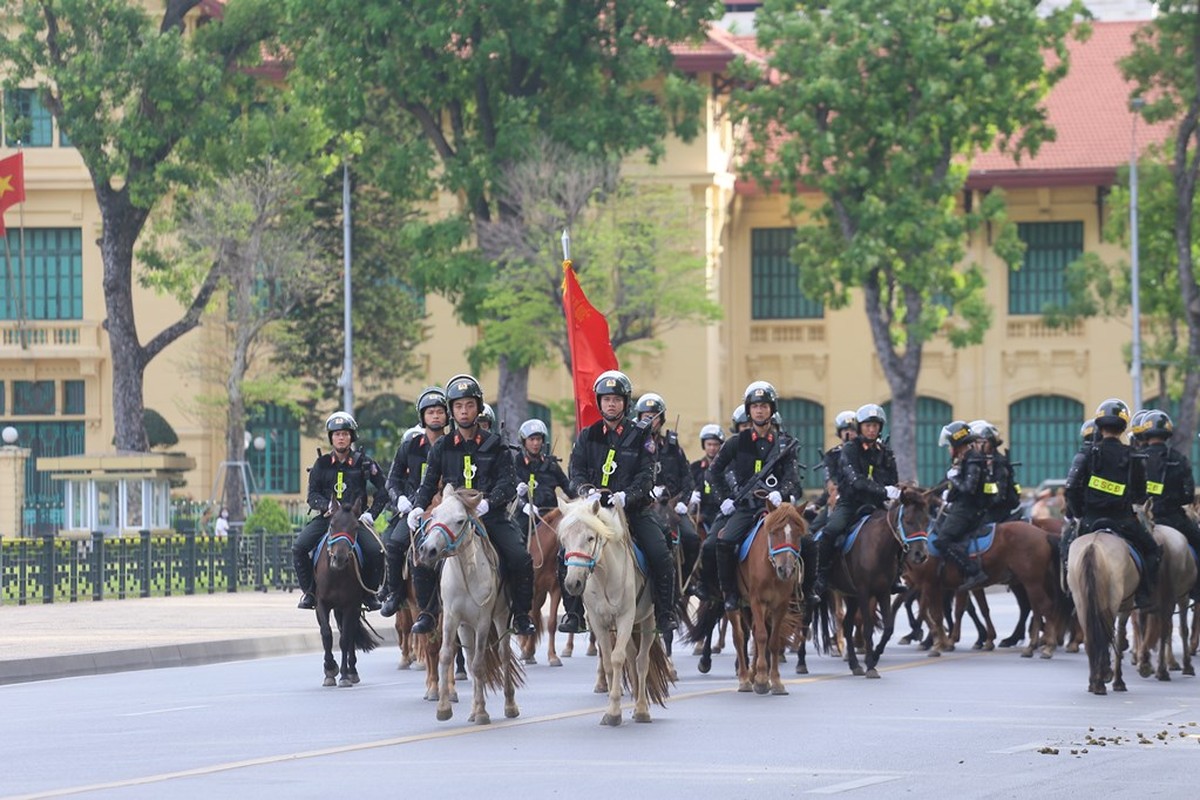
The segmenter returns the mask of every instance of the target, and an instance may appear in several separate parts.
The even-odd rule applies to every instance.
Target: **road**
[[[654,723],[600,727],[603,702],[592,691],[595,661],[579,654],[560,668],[529,666],[518,720],[503,721],[502,701],[488,703],[496,722],[484,728],[466,723],[465,697],[448,723],[434,721],[434,704],[422,699],[423,672],[397,670],[394,650],[371,653],[359,660],[364,683],[351,689],[321,688],[320,654],[74,678],[1,686],[0,797],[215,798],[260,794],[267,797],[440,796],[449,789],[467,797],[672,798],[777,798],[806,795],[1008,797],[1190,797],[1200,756],[1200,686],[1195,678],[1143,679],[1127,669],[1128,693],[1096,697],[1086,693],[1086,656],[1058,653],[1053,660],[1021,659],[1014,651],[956,652],[933,660],[915,648],[892,643],[881,662],[882,680],[851,677],[839,658],[809,656],[810,676],[788,675],[788,697],[736,693],[729,652],[716,656],[711,674],[698,674],[695,657],[677,652],[680,677],[666,708],[653,707]],[[1008,595],[992,596],[997,627],[1010,630],[1015,617]]]

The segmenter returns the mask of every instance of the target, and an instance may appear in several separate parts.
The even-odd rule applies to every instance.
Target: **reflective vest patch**
[[[1116,496],[1122,496],[1125,492],[1125,485],[1112,481],[1107,480],[1093,474],[1088,481],[1088,487],[1102,492]]]
[[[1162,483],[1147,481],[1146,485],[1147,493],[1155,495],[1163,495],[1164,484]]]

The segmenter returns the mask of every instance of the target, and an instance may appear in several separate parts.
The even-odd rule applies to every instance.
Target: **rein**
[[[913,542],[927,540],[927,532],[923,529],[910,535],[905,530],[903,515],[904,504],[898,503],[893,509],[896,513],[896,522],[893,524],[891,509],[886,516],[888,526],[893,536],[900,545],[903,553],[907,554]]]
[[[474,538],[471,533],[486,537],[486,529],[474,514],[469,513],[461,525],[457,526],[457,532],[443,522],[424,521],[418,530],[423,533],[423,539],[436,531],[443,536],[446,543],[438,558],[447,559],[469,551]],[[483,556],[496,573],[489,592],[482,600],[476,599],[471,591],[471,582],[468,578],[466,559],[456,559],[463,576],[468,595],[481,608],[492,602],[499,584],[499,574],[494,563],[495,555],[485,550]]]

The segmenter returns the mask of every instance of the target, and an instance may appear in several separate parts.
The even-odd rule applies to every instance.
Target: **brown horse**
[[[1134,662],[1141,677],[1148,677],[1154,673],[1159,681],[1170,681],[1169,668],[1180,669],[1174,662],[1172,650],[1173,618],[1176,607],[1180,612],[1180,636],[1185,645],[1183,649],[1183,675],[1195,675],[1187,645],[1189,639],[1187,615],[1189,594],[1197,576],[1197,567],[1184,535],[1172,527],[1156,525],[1152,533],[1162,552],[1162,556],[1156,589],[1154,608],[1140,611],[1135,616],[1135,631],[1137,642],[1134,649]],[[1158,650],[1157,669],[1152,666],[1149,653],[1156,645]]]
[[[1125,632],[1139,578],[1138,571],[1125,541],[1110,531],[1103,530],[1079,536],[1071,544],[1068,557],[1068,584],[1073,597],[1079,622],[1086,634],[1089,663],[1088,692],[1100,695],[1107,694],[1105,683],[1112,681],[1114,691],[1123,692],[1127,690],[1121,674],[1122,654],[1127,646]]]
[[[352,686],[360,682],[356,666],[356,650],[368,652],[376,648],[382,641],[367,621],[361,604],[364,586],[355,552],[361,509],[361,499],[352,504],[331,505],[329,533],[318,548],[314,572],[316,606],[315,610],[324,650],[324,686]],[[331,611],[337,622],[341,655],[340,669],[332,654],[333,635],[330,620]]]
[[[547,659],[550,666],[558,667],[563,665],[556,650],[557,615],[562,598],[557,574],[558,554],[557,526],[562,515],[558,507],[536,515],[537,522],[527,542],[527,548],[531,555],[534,574],[534,587],[532,607],[534,611],[532,615],[536,631],[533,636],[520,637],[520,657],[524,664],[536,664],[536,648],[542,634],[548,633]],[[547,616],[544,620],[541,612],[548,598],[550,604]]]
[[[846,643],[845,650],[851,673],[870,678],[880,678],[876,666],[893,632],[894,618],[891,602],[892,588],[898,577],[903,559],[918,563],[927,559],[926,528],[929,521],[928,496],[913,487],[904,487],[898,501],[885,511],[877,511],[863,523],[849,551],[836,561],[831,571],[832,587],[843,595],[845,602],[842,630]],[[831,604],[823,598],[817,609],[821,624],[824,651],[829,652],[830,633],[834,620]],[[856,629],[863,636],[866,669],[860,666],[854,645]],[[882,628],[878,645],[874,644],[874,631]]]
[[[729,614],[737,658],[739,692],[784,695],[788,693],[780,677],[779,664],[783,649],[792,637],[799,618],[793,607],[804,568],[800,553],[801,540],[807,533],[807,524],[794,505],[786,502],[767,514],[745,557],[738,565],[738,584],[746,606]],[[747,633],[743,625],[748,619],[753,630],[754,662],[752,671],[749,663]]]

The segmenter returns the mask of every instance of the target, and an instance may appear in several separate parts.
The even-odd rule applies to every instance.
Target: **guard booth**
[[[172,483],[180,480],[183,473],[195,468],[195,459],[180,453],[117,452],[108,454],[37,458],[37,469],[63,484],[65,504],[62,527],[58,536],[73,538],[91,537],[95,533],[108,537],[135,536],[142,532],[169,533],[172,529],[170,493]]]

